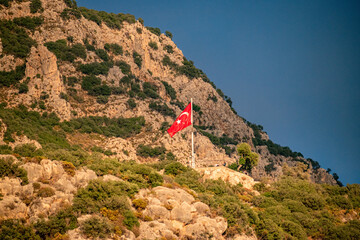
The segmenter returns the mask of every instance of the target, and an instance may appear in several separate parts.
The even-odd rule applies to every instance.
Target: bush
[[[165,45],[163,49],[165,50],[170,54],[171,54],[175,51],[173,51],[173,47],[170,45]]]
[[[30,12],[33,13],[42,12],[44,9],[43,10],[41,0],[32,0],[30,4]]]
[[[29,183],[28,181],[27,174],[26,170],[22,168],[19,167],[19,164],[13,162],[15,161],[11,158],[0,158],[0,178],[9,177],[19,177],[21,180],[21,185],[25,185]]]
[[[65,8],[61,14],[59,15],[61,16],[63,20],[69,20],[73,15],[76,19],[80,19],[82,15],[80,11],[78,9],[74,8]]]
[[[97,56],[101,59],[106,62],[107,60],[108,62],[110,58],[109,57],[109,56],[105,50],[101,49],[96,49],[95,52]]]
[[[137,155],[144,157],[157,157],[165,153],[166,151],[167,150],[163,147],[156,147],[152,148],[151,146],[147,145],[139,145],[137,149]]]
[[[131,98],[129,99],[128,99],[127,103],[130,109],[133,109],[137,106],[135,100]]]
[[[73,119],[69,121],[61,123],[62,129],[70,133],[75,131],[79,131],[83,133],[96,133],[101,134],[108,137],[118,137],[127,138],[136,135],[140,132],[145,123],[144,117],[126,118],[116,118],[98,117],[92,116],[88,117]]]
[[[119,201],[119,198],[123,198],[126,196],[132,196],[138,192],[138,188],[136,184],[134,184],[122,181],[109,181],[105,182],[100,180],[94,180],[89,183],[87,187],[79,190],[74,198],[73,203],[73,207],[75,211],[79,211],[82,213],[94,213],[99,212],[101,208],[105,207],[109,209],[115,210],[119,208],[119,205],[114,203],[120,203],[123,204],[127,202]],[[130,209],[127,203],[126,206],[120,208],[126,209]]]
[[[147,97],[149,97],[155,99],[160,98],[160,97],[157,92],[158,89],[157,86],[148,82],[144,82],[143,85],[143,91]]]
[[[36,147],[32,144],[24,144],[20,145],[17,145],[14,149],[14,153],[19,154],[21,156],[26,157],[30,157],[41,156],[43,154],[41,150],[36,150]]]
[[[93,63],[85,64],[81,64],[78,68],[78,70],[85,74],[92,75],[107,75],[107,74],[109,70],[112,66],[104,62],[100,63],[94,62]]]
[[[14,17],[13,22],[19,26],[24,27],[28,29],[33,31],[43,23],[43,18],[39,17],[32,17],[26,16],[28,17],[15,18]]]
[[[89,90],[89,94],[93,96],[107,96],[111,95],[111,88],[107,85],[103,84],[103,85],[94,86],[91,90],[90,92]]]
[[[111,52],[115,55],[123,55],[123,48],[119,45],[115,43],[109,44],[110,43],[106,43],[104,46],[105,50],[109,52]]]
[[[30,239],[33,240],[38,240],[42,239],[37,235],[36,236],[35,232],[31,226],[26,226],[21,220],[15,219],[7,219],[9,220],[4,220],[0,222],[0,239],[9,240],[16,240],[26,240]]]
[[[175,90],[171,85],[164,81],[161,81],[163,84],[165,88],[166,92],[170,97],[173,100],[177,99],[176,98],[176,92]]]
[[[165,31],[165,35],[171,39],[173,38],[173,34],[169,31]]]
[[[168,107],[166,103],[163,104],[163,105],[153,102],[152,101],[149,105],[149,108],[158,112],[165,116],[176,117],[174,110]]]
[[[82,89],[87,90],[85,91],[90,91],[96,86],[100,85],[101,83],[101,79],[97,77],[93,76],[95,75],[89,75],[91,76],[87,76],[83,77],[82,82]]]
[[[38,190],[37,195],[38,196],[44,198],[53,196],[54,194],[55,196],[55,190],[53,188],[49,187],[42,187]]]
[[[81,59],[86,59],[86,51],[84,46],[80,44],[76,44],[71,47],[67,46],[67,43],[65,39],[60,39],[62,40],[58,40],[55,42],[48,42],[44,44],[48,49],[50,51],[54,53],[59,60],[73,62],[78,57],[83,58]]]
[[[115,65],[119,67],[121,69],[122,73],[126,75],[131,74],[131,69],[130,65],[123,61],[118,61],[114,63],[116,64]]]
[[[148,27],[146,27],[150,32],[158,36],[160,36],[161,32],[162,31],[158,28]]]
[[[169,175],[173,175],[176,176],[184,172],[188,171],[188,170],[185,166],[178,162],[174,162],[169,164],[163,169],[165,170],[164,173]]]
[[[156,50],[158,49],[157,43],[152,41],[150,41],[148,45],[153,49]]]
[[[28,86],[26,83],[22,83],[20,84],[18,89],[20,94],[23,93],[27,93],[29,91]]]
[[[140,54],[135,51],[134,50],[133,55],[134,62],[140,69],[142,65],[142,58]]]
[[[36,45],[36,42],[28,36],[28,35],[24,29],[16,25],[14,22],[10,21],[0,21],[0,37],[2,42],[3,50],[3,54],[8,54],[13,55],[16,57],[22,58],[26,58],[30,52],[30,50],[32,46]]]
[[[75,0],[64,0],[65,4],[70,8],[77,8],[77,4]]]
[[[98,237],[101,238],[105,238],[115,231],[113,225],[107,220],[103,218],[96,217],[92,217],[84,221],[81,227],[81,231],[89,238],[93,238],[93,239]]]
[[[174,61],[173,63],[170,58],[168,57],[170,56],[165,55],[162,60],[162,64],[165,66],[169,66],[172,69],[177,70],[178,68],[178,63],[177,65]]]
[[[8,87],[20,81],[25,75],[25,69],[26,65],[24,64],[25,65],[17,66],[15,70],[9,72],[1,71],[0,72],[0,86],[4,86]],[[22,91],[26,91],[26,87],[22,85],[26,84],[24,83],[25,84],[20,84],[20,86],[22,89]],[[19,91],[20,93],[20,89],[19,87]]]
[[[147,207],[148,203],[146,199],[138,198],[140,199],[136,199],[132,200],[132,203],[135,208],[139,210],[143,210]]]
[[[42,240],[43,239],[52,239],[58,234],[64,234],[69,230],[71,230],[77,228],[78,226],[77,218],[71,210],[71,208],[69,208],[60,211],[54,215],[50,216],[47,222],[43,219],[42,219],[38,221],[34,224],[34,228],[36,229],[36,234],[40,236]]]
[[[103,22],[110,28],[116,29],[120,29],[122,25],[122,22],[126,21],[127,22],[131,24],[135,23],[136,21],[135,17],[133,15],[120,13],[119,14],[109,13],[102,11],[98,11],[81,7],[79,9],[84,17],[89,20],[93,21],[99,25]]]

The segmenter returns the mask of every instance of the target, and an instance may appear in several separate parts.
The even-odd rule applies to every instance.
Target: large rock
[[[156,196],[162,203],[166,203],[168,199],[173,199],[181,203],[184,202],[186,202],[190,204],[195,201],[194,197],[192,195],[181,189],[172,189],[160,186],[154,188],[153,191],[156,195]]]
[[[157,205],[149,205],[147,207],[143,213],[146,216],[148,216],[155,220],[158,219],[167,219],[170,217],[170,213],[165,207]]]
[[[171,214],[170,216],[172,220],[176,220],[180,222],[182,222],[186,224],[190,222],[192,219],[192,213],[195,212],[196,212],[196,208],[195,208],[187,203],[188,202],[183,202],[181,205],[177,206],[173,209],[172,208]]]
[[[202,174],[204,179],[210,179],[214,180],[221,179],[226,182],[228,182],[233,185],[241,184],[244,187],[248,189],[252,189],[254,184],[256,183],[253,178],[247,175],[233,170],[226,167],[221,166],[219,167],[197,168],[196,170]]]
[[[26,219],[28,216],[28,209],[24,203],[17,197],[15,196],[5,196],[0,202],[0,220],[11,219]]]
[[[163,223],[161,223],[157,221],[153,221],[149,222],[141,222],[139,230],[140,234],[137,238],[138,239],[163,239],[167,239],[171,240],[174,239],[178,239],[178,237],[170,230],[169,230],[167,225]]]

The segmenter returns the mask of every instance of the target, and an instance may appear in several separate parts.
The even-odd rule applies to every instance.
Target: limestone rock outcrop
[[[209,239],[212,237],[215,239],[225,239],[222,235],[227,228],[227,223],[225,219],[221,217],[213,217],[211,216],[209,207],[204,203],[196,201],[194,196],[182,189],[173,189],[165,187],[156,187],[151,190],[141,190],[135,197],[146,200],[148,204],[141,214],[146,218],[151,219],[151,221],[142,221],[140,225],[140,234],[137,239],[157,239],[164,237],[167,239]]]

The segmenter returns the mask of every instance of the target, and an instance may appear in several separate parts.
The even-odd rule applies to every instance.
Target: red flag
[[[187,107],[184,110],[177,118],[173,124],[167,131],[172,138],[178,131],[179,131],[185,128],[190,125],[191,125],[191,103],[189,103]]]

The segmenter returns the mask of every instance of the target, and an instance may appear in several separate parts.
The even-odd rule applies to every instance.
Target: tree
[[[249,144],[245,143],[242,143],[237,146],[237,150],[240,157],[239,156],[238,164],[239,164],[241,169],[251,171],[252,168],[258,164],[258,160],[259,156],[257,153],[251,151],[251,148]]]

